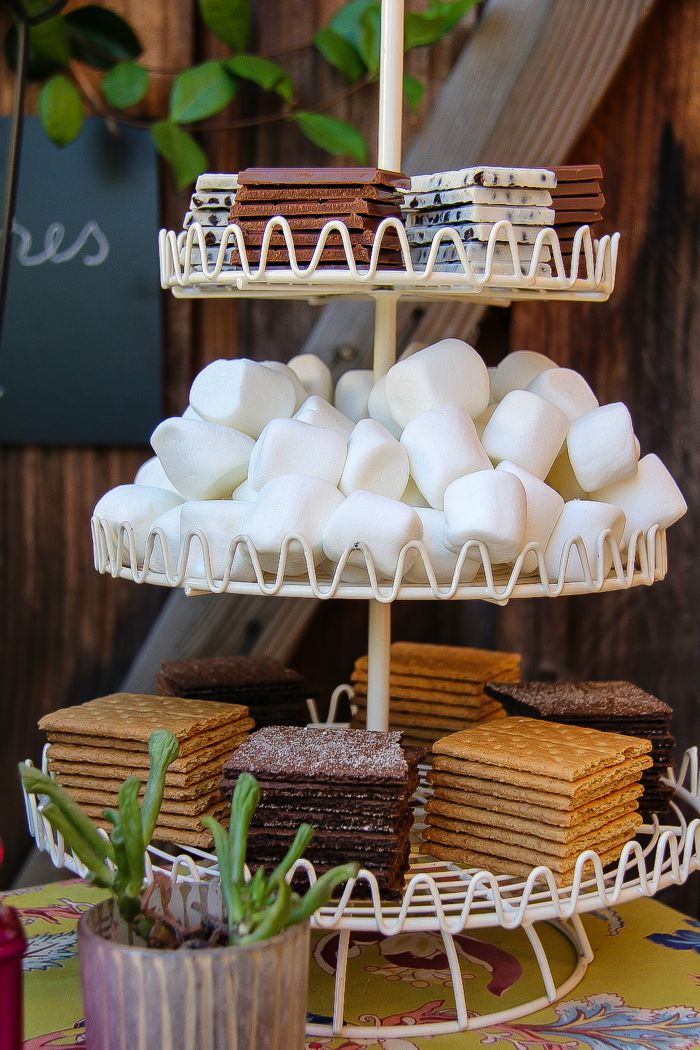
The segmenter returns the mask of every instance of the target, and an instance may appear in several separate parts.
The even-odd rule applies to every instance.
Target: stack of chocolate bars
[[[104,807],[116,807],[119,786],[126,777],[137,776],[145,786],[149,767],[148,738],[155,729],[169,728],[179,740],[179,754],[167,771],[164,797],[154,839],[204,849],[212,845],[211,835],[200,823],[205,814],[224,818],[228,808],[219,791],[222,763],[245,739],[253,724],[246,707],[150,695],[120,693],[99,698],[74,707],[58,710],[43,717],[38,726],[49,734],[48,769],[53,776],[100,826],[109,827],[103,816]]]
[[[586,850],[596,851],[604,865],[616,861],[625,843],[632,838],[642,822],[637,806],[641,792],[640,775],[651,763],[648,740],[580,727],[516,717],[444,737],[433,746],[433,770],[428,774],[435,791],[427,805],[426,850],[431,856],[499,874],[527,875],[535,865],[549,867],[558,886],[572,881],[579,854]]]
[[[426,265],[437,228],[450,227],[462,242],[468,260],[476,272],[484,271],[488,242],[497,221],[506,220],[513,224],[521,267],[527,271],[532,260],[534,242],[542,227],[550,226],[555,218],[551,195],[557,180],[549,169],[512,168],[479,166],[464,169],[412,176],[410,189],[404,196],[405,221],[415,266],[422,268]],[[502,231],[497,236],[492,272],[506,274],[514,273],[513,257],[506,232]],[[440,269],[459,269],[461,265],[456,247],[444,240],[438,251],[437,264]],[[550,269],[545,264],[550,255],[549,248],[540,253],[541,273],[550,276]]]
[[[249,265],[257,265],[261,260],[261,246],[267,224],[272,217],[285,216],[291,229],[297,264],[306,265],[311,261],[322,227],[331,220],[339,220],[348,228],[353,258],[357,264],[369,264],[376,230],[382,220],[388,217],[401,218],[399,189],[408,186],[409,180],[400,174],[375,168],[249,168],[238,175],[240,186],[228,219],[242,229]],[[335,232],[328,237],[319,264],[326,267],[347,267],[347,256],[339,233]],[[394,268],[403,265],[399,242],[395,232],[387,231],[383,237],[379,258],[381,268]],[[267,255],[266,265],[289,267],[290,257],[282,231],[276,227]],[[240,266],[239,250],[233,248],[230,262]]]
[[[411,798],[419,782],[417,765],[424,753],[417,749],[402,749],[398,733],[309,728],[271,727],[253,733],[225,764],[221,794],[230,799],[238,776],[244,771],[255,775],[261,786],[261,803],[255,812],[248,840],[248,864],[271,867],[278,863],[291,843],[300,821],[311,823],[317,830],[305,855],[319,874],[339,863],[355,861],[375,874],[381,889],[390,894],[401,892],[409,859],[412,818]]]
[[[270,725],[305,725],[309,719],[306,700],[309,695],[303,676],[268,656],[247,657],[243,656],[226,657],[205,657],[188,660],[170,661],[163,663],[157,679],[158,692],[162,695],[239,704],[247,707],[258,728]]]
[[[666,811],[673,792],[661,779],[674,764],[675,739],[670,732],[672,710],[667,704],[629,682],[619,681],[585,681],[556,683],[532,682],[514,684],[500,682],[487,684],[487,693],[502,703],[509,714],[521,715],[645,738],[650,741],[653,765],[643,773],[644,794],[640,803],[640,810],[645,816]]]
[[[594,235],[596,224],[602,220],[602,211],[605,201],[602,191],[602,168],[596,164],[572,166],[559,166],[551,169],[556,178],[556,186],[551,190],[554,213],[555,217],[553,223],[558,236],[564,261],[568,270],[571,259],[574,235],[581,226],[588,225]],[[579,257],[579,275],[585,270],[585,261],[582,253]]]
[[[399,642],[391,645],[390,686],[390,729],[403,731],[403,743],[427,746],[444,735],[504,716],[502,705],[485,694],[485,684],[496,674],[505,681],[518,681],[520,674],[520,654],[469,648]],[[356,724],[366,724],[368,662],[366,654],[357,660],[351,677],[358,711]]]
[[[197,179],[194,192],[191,198],[190,207],[183,220],[183,228],[186,232],[192,224],[198,223],[202,226],[209,265],[216,261],[223,234],[229,223],[229,213],[235,201],[238,188],[238,176],[234,173],[202,173]],[[201,265],[201,253],[196,239],[192,249],[192,262],[196,265]]]

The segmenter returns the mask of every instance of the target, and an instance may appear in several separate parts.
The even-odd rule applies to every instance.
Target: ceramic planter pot
[[[149,949],[130,941],[129,931],[111,898],[82,915],[78,925],[78,945],[88,1050],[222,1050],[304,1050],[309,952],[309,924],[296,925],[266,942],[245,947],[169,951]],[[221,913],[220,894],[214,885],[193,884],[174,887],[170,909],[181,918],[200,911],[219,919]]]

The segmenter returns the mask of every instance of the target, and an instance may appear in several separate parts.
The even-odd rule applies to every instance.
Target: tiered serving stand
[[[424,779],[419,794],[411,867],[402,899],[383,901],[373,872],[361,870],[357,881],[366,885],[361,900],[349,883],[340,899],[317,912],[313,921],[317,929],[339,931],[335,991],[329,1022],[309,1024],[308,1034],[373,1038],[377,1029],[345,1024],[344,997],[350,939],[353,932],[397,933],[435,931],[443,938],[454,991],[455,1020],[382,1029],[382,1037],[443,1034],[514,1020],[557,1000],[577,985],[593,956],[579,916],[684,882],[700,865],[700,778],[697,748],[687,751],[676,776],[668,771],[676,792],[668,825],[655,820],[623,849],[619,862],[606,870],[592,850],[580,855],[571,886],[558,888],[548,867],[535,867],[527,878],[502,876],[431,859],[422,846],[422,807],[429,790]],[[258,266],[250,267],[239,227],[229,225],[217,255],[208,259],[202,229],[197,224],[184,233],[160,231],[161,284],[180,298],[293,298],[319,302],[340,296],[371,299],[375,302],[374,376],[381,379],[396,358],[396,308],[399,300],[467,300],[499,304],[532,299],[605,301],[613,290],[619,234],[594,241],[587,226],[578,231],[568,273],[554,229],[539,232],[530,268],[521,268],[513,228],[505,222],[492,231],[483,271],[472,268],[454,231],[437,229],[425,268],[414,268],[404,228],[394,219],[385,220],[378,229],[370,266],[357,267],[343,223],[329,222],[322,231],[311,263],[298,266],[287,221],[280,217],[269,221]],[[596,593],[652,584],[666,575],[666,536],[659,526],[634,534],[623,550],[609,533],[600,534],[595,559],[588,560],[581,538],[574,537],[564,552],[557,579],[548,578],[541,548],[531,543],[511,567],[492,566],[483,543],[466,543],[450,583],[439,583],[422,543],[409,544],[402,553],[393,581],[379,576],[366,547],[349,550],[331,571],[315,565],[311,552],[301,536],[289,535],[283,543],[276,573],[264,571],[254,548],[244,536],[234,538],[223,575],[214,575],[206,536],[196,530],[186,538],[183,550],[174,559],[160,530],[151,530],[143,557],[139,557],[134,531],[126,521],[116,531],[106,520],[92,520],[96,569],[141,583],[184,588],[190,593],[231,593],[368,600],[369,610],[367,728],[384,731],[389,723],[390,609],[395,600],[484,600],[504,604],[514,598]],[[544,983],[541,997],[506,1010],[470,1016],[455,938],[460,932],[492,927],[525,931]],[[403,0],[382,0],[378,166],[400,172],[403,52]],[[213,892],[218,892],[216,858],[195,848],[180,854],[151,846],[147,854],[147,873],[165,872],[174,880],[210,880]],[[81,863],[51,828],[34,796],[25,796],[29,826],[39,848],[48,852],[55,864],[85,875]],[[573,945],[571,973],[555,977],[536,926],[548,921]],[[388,228],[397,231],[403,255],[404,270],[381,270],[378,265],[380,243]],[[348,264],[331,269],[317,267],[329,231],[341,232]],[[283,230],[291,258],[290,268],[266,267],[266,252],[274,228]],[[424,583],[406,583],[403,566],[413,548],[426,569]],[[492,262],[498,237],[512,248],[512,274],[504,274]],[[456,269],[441,270],[437,254],[441,243],[454,243],[461,263]],[[469,584],[459,581],[466,557],[481,559],[481,570]],[[289,555],[303,550],[307,571],[301,576],[286,573]],[[357,583],[357,566],[349,572],[348,559],[361,550],[367,575]],[[572,583],[566,569],[571,557],[581,561],[580,581]],[[544,277],[537,271],[550,248],[555,273]],[[537,554],[537,571],[524,573],[522,563],[531,549]],[[242,264],[235,269],[226,261],[231,247],[238,246]],[[251,568],[241,574],[239,548],[245,548]],[[313,867],[304,861],[298,863],[314,879]]]

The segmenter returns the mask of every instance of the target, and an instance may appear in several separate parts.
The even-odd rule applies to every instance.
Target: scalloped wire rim
[[[465,292],[512,290],[588,293],[592,298],[607,299],[613,290],[620,233],[605,235],[595,242],[588,226],[581,226],[574,235],[570,271],[565,266],[556,229],[541,228],[535,239],[530,264],[523,268],[513,224],[505,220],[494,223],[487,244],[484,270],[475,267],[467,257],[462,240],[454,229],[445,226],[435,230],[425,267],[415,267],[405,227],[397,218],[384,218],[377,228],[369,265],[356,265],[348,228],[341,220],[330,220],[321,229],[309,264],[297,262],[292,229],[285,217],[277,216],[267,222],[262,240],[259,263],[250,265],[242,229],[231,223],[223,231],[215,260],[210,265],[204,230],[198,222],[184,231],[160,230],[159,239],[162,288],[188,288],[206,292],[207,287],[243,291],[246,286],[275,285],[275,294],[279,294],[279,285],[292,285],[299,292],[299,284],[328,286],[330,293],[359,286],[370,292],[375,284],[380,288],[394,287],[400,294],[422,290],[451,288]],[[381,269],[378,256],[388,232],[400,242],[403,269]],[[340,235],[346,260],[332,267],[321,265],[322,252],[331,233]],[[266,263],[274,231],[282,232],[289,255],[289,267]],[[495,249],[508,243],[514,272],[507,274],[493,272]],[[450,269],[441,269],[437,258],[441,245],[453,246],[460,262]],[[555,271],[550,277],[538,274],[538,266],[546,261],[550,248]],[[226,262],[227,255],[234,247],[239,251],[240,266]],[[195,261],[193,250],[199,251],[199,260]]]
[[[461,548],[450,584],[440,585],[423,541],[412,541],[401,549],[393,581],[379,575],[367,545],[361,542],[346,550],[330,575],[317,568],[308,542],[298,534],[287,534],[282,543],[276,573],[264,572],[256,548],[245,535],[232,537],[222,577],[213,574],[207,535],[199,529],[186,533],[177,560],[171,556],[165,536],[159,526],[148,532],[143,562],[138,558],[134,528],[126,521],[116,529],[105,519],[93,518],[91,522],[96,570],[140,583],[183,588],[192,592],[260,594],[319,597],[373,598],[385,604],[400,599],[484,599],[503,603],[514,597],[545,597],[626,589],[663,579],[667,569],[666,532],[656,524],[646,531],[636,530],[622,551],[609,529],[599,533],[597,540],[595,565],[591,565],[581,536],[571,537],[562,553],[557,580],[548,579],[541,545],[532,541],[521,551],[512,566],[493,566],[486,546],[482,541],[469,541]],[[362,583],[347,583],[341,579],[352,555],[363,554],[368,580]],[[419,553],[410,571],[422,563],[427,577],[426,584],[405,583],[406,560],[411,551]],[[239,549],[256,580],[238,580],[233,574],[234,560]],[[307,569],[304,575],[287,576],[288,559],[301,549]],[[466,560],[481,560],[481,567],[472,583],[459,583]],[[579,581],[565,580],[571,557],[580,562],[584,578]],[[532,551],[537,557],[538,570],[528,574],[521,571],[526,557]],[[189,569],[190,556],[203,566],[204,572],[194,576]],[[604,576],[605,562],[612,561],[610,572]]]

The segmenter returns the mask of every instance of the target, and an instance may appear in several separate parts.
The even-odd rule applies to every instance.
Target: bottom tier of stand
[[[446,1034],[517,1019],[563,997],[579,983],[593,957],[579,915],[654,894],[670,885],[682,885],[700,866],[700,766],[697,747],[686,752],[676,773],[669,771],[668,780],[676,789],[669,816],[663,825],[655,816],[624,848],[618,862],[604,868],[593,850],[580,854],[571,885],[558,888],[548,867],[535,867],[527,877],[494,874],[430,858],[422,842],[423,807],[430,790],[424,778],[418,791],[412,858],[402,898],[383,899],[372,871],[362,869],[354,883],[347,883],[342,896],[314,914],[313,927],[323,931],[339,931],[334,1000],[328,1021],[309,1023],[308,1034],[321,1036],[340,1035],[371,1039],[375,1029],[344,1024],[345,985],[353,933],[373,932],[388,938],[402,933],[433,932],[442,936],[454,994],[456,1019],[382,1029],[382,1037]],[[505,1011],[470,1016],[455,938],[463,932],[496,927],[522,931],[528,939],[542,979],[542,995]],[[150,846],[146,859],[148,879],[156,872],[166,873],[174,883],[209,881],[212,893],[219,893],[216,858],[207,851]],[[84,877],[85,869],[44,817],[41,804],[34,796],[25,796],[29,829],[39,850],[48,852],[54,864]],[[569,975],[554,974],[538,926],[549,922],[574,945],[573,966]],[[302,860],[293,868],[306,870],[310,882],[316,878],[312,865]]]

